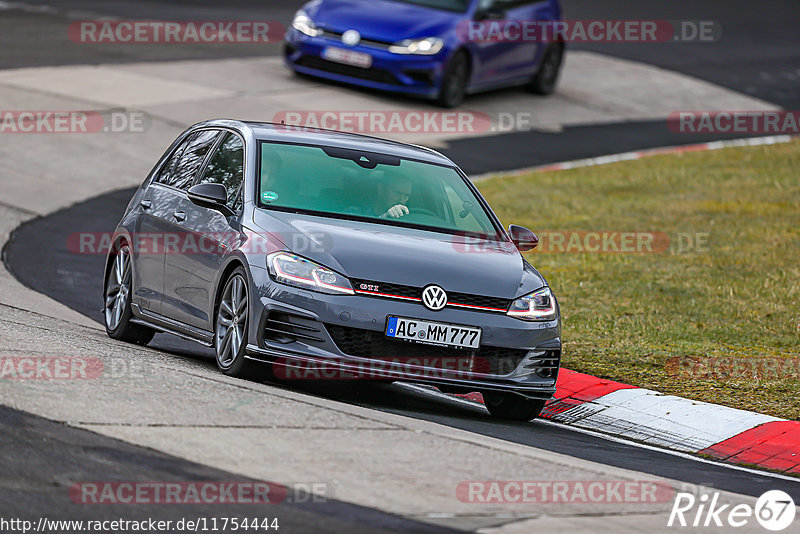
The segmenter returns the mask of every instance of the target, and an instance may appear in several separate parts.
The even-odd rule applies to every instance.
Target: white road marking
[[[536,419],[536,424],[541,424],[576,432],[609,441],[665,454],[697,462],[716,466],[760,476],[766,476],[772,478],[800,483],[800,479],[793,477],[769,471],[763,471],[733,464],[724,463],[697,456],[693,454],[669,449],[662,447],[631,440],[598,431],[543,419]],[[485,408],[482,404],[471,401],[425,386],[421,386],[414,384],[397,382],[396,385],[410,390],[429,395],[474,408]]]
[[[571,422],[572,425],[592,430],[606,429],[609,433],[647,443],[687,452],[698,452],[759,425],[782,420],[774,417],[714,404],[686,399],[641,388],[618,390],[554,416],[553,420],[571,421],[571,411],[589,409],[589,414]]]

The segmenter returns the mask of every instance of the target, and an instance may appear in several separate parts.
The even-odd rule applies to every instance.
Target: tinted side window
[[[164,184],[170,184],[171,174],[184,151],[187,145],[194,136],[189,136],[185,141],[178,146],[159,171],[159,173],[155,179],[156,182]]]
[[[203,177],[199,183],[218,183],[224,185],[228,192],[228,207],[236,209],[244,173],[243,163],[244,157],[244,150],[242,141],[236,134],[228,133],[215,153],[210,160]]]
[[[220,132],[216,130],[198,132],[191,137],[172,175],[168,185],[181,189],[187,189],[193,183],[194,179],[210,148],[213,144]]]

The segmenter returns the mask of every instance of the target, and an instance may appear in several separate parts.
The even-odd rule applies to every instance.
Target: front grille
[[[365,280],[353,279],[352,282],[356,291],[364,291],[375,294],[375,296],[383,296],[381,295],[408,297],[420,299],[422,289],[416,287],[390,283],[377,282]]]
[[[358,44],[360,45],[383,50],[387,50],[391,45],[390,43],[374,40],[366,39],[362,38]],[[343,33],[329,30],[324,30],[323,36],[335,41],[340,42],[336,44],[342,44],[342,39]]]
[[[423,288],[389,283],[378,282],[365,280],[353,279],[352,281],[357,292],[363,295],[385,298],[398,297],[420,299]],[[511,300],[501,298],[462,293],[448,292],[448,306],[455,306],[460,305],[471,307],[492,308],[488,311],[507,312]],[[377,287],[377,289],[369,289],[369,287]]]
[[[330,61],[314,56],[303,56],[296,62],[298,65],[323,71],[346,76],[387,84],[396,85],[400,84],[399,80],[390,72],[382,69],[371,68],[367,69]]]
[[[310,341],[321,342],[325,340],[321,336],[321,329],[316,321],[301,316],[283,312],[271,311],[266,319],[264,329],[264,336],[265,340],[281,343],[288,343],[296,341]]]
[[[468,305],[493,308],[502,310],[504,312],[509,308],[510,301],[506,299],[460,293],[448,293],[448,301],[450,302]]]
[[[526,356],[528,350],[487,346],[483,346],[475,350],[448,348],[390,340],[383,333],[369,330],[326,324],[327,329],[336,345],[342,353],[353,356],[381,360],[390,360],[400,362],[407,362],[412,358],[420,361],[420,365],[427,367],[454,369],[482,374],[505,375],[513,372]]]

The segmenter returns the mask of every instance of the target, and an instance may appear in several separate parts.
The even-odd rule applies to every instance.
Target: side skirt
[[[152,328],[157,331],[172,334],[187,340],[195,342],[208,347],[213,347],[214,334],[210,332],[193,327],[158,314],[141,309],[137,304],[133,304],[134,316],[131,320],[131,322]]]

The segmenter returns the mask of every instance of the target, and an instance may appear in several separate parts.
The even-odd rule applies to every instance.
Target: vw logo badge
[[[422,293],[422,301],[425,306],[434,311],[442,310],[447,304],[447,295],[443,288],[436,285],[430,285],[425,287]]]
[[[361,40],[361,36],[359,32],[353,29],[345,31],[342,35],[342,42],[349,46],[354,46],[358,45]]]

